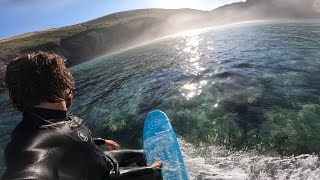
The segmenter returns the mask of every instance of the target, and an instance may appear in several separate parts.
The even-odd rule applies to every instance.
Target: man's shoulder
[[[30,126],[26,128],[22,123],[18,128],[19,124],[14,131],[10,142],[7,148],[13,147],[15,149],[19,148],[22,149],[29,149],[29,147],[35,147],[39,148],[53,146],[57,147],[61,146],[65,146],[69,144],[73,144],[75,141],[82,142],[78,134],[82,137],[86,136],[88,137],[83,139],[89,139],[89,135],[91,138],[91,134],[87,127],[83,124],[83,120],[73,115],[69,115],[65,120],[36,127],[35,126],[31,127]]]
[[[90,130],[86,127],[82,119],[81,119],[76,116],[72,115],[68,115],[68,117],[63,121],[58,122],[44,125],[37,127],[22,129],[24,128],[18,128],[14,133],[11,140],[7,146],[6,151],[19,153],[28,149],[49,149],[52,147],[74,147],[74,146],[78,147],[82,145],[87,146],[92,142],[92,138]]]
[[[67,136],[71,138],[73,140],[79,143],[88,143],[92,142],[92,137],[91,132],[85,124],[83,120],[80,118],[74,115],[70,114],[69,116],[68,114],[68,125],[70,129],[69,130]]]
[[[72,114],[68,114],[67,119],[70,125],[74,127],[78,127],[84,125],[84,123],[82,119]]]

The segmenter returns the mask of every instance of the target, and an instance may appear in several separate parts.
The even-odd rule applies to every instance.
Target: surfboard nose
[[[147,115],[147,116],[145,120],[145,122],[148,121],[152,121],[150,120],[154,121],[154,119],[169,119],[166,115],[165,113],[160,110],[155,110],[151,112]]]

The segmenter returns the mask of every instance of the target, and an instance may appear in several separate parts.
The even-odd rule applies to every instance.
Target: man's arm
[[[118,143],[114,142],[116,141],[111,140],[107,140],[100,138],[95,138],[93,139],[95,144],[99,146],[99,145],[103,145],[109,150],[115,150],[119,149],[119,147]]]

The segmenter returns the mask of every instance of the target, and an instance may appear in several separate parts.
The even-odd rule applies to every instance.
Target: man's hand
[[[163,162],[161,161],[158,161],[154,162],[151,166],[151,167],[158,168],[162,168],[163,164]]]
[[[110,150],[115,150],[119,149],[119,145],[114,141],[110,140],[105,140],[105,142],[104,147],[105,145],[107,149]]]

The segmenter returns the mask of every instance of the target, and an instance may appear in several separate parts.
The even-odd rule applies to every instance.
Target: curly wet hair
[[[14,108],[19,110],[23,112],[27,108],[31,108],[43,102],[48,102],[53,103],[60,102],[66,99],[66,91],[73,89],[74,85],[73,77],[66,68],[65,63],[66,59],[63,57],[52,53],[42,52],[33,52],[35,53],[26,54],[21,56],[17,58],[7,65],[7,68],[5,76],[5,84],[9,91],[9,95],[13,104]]]

